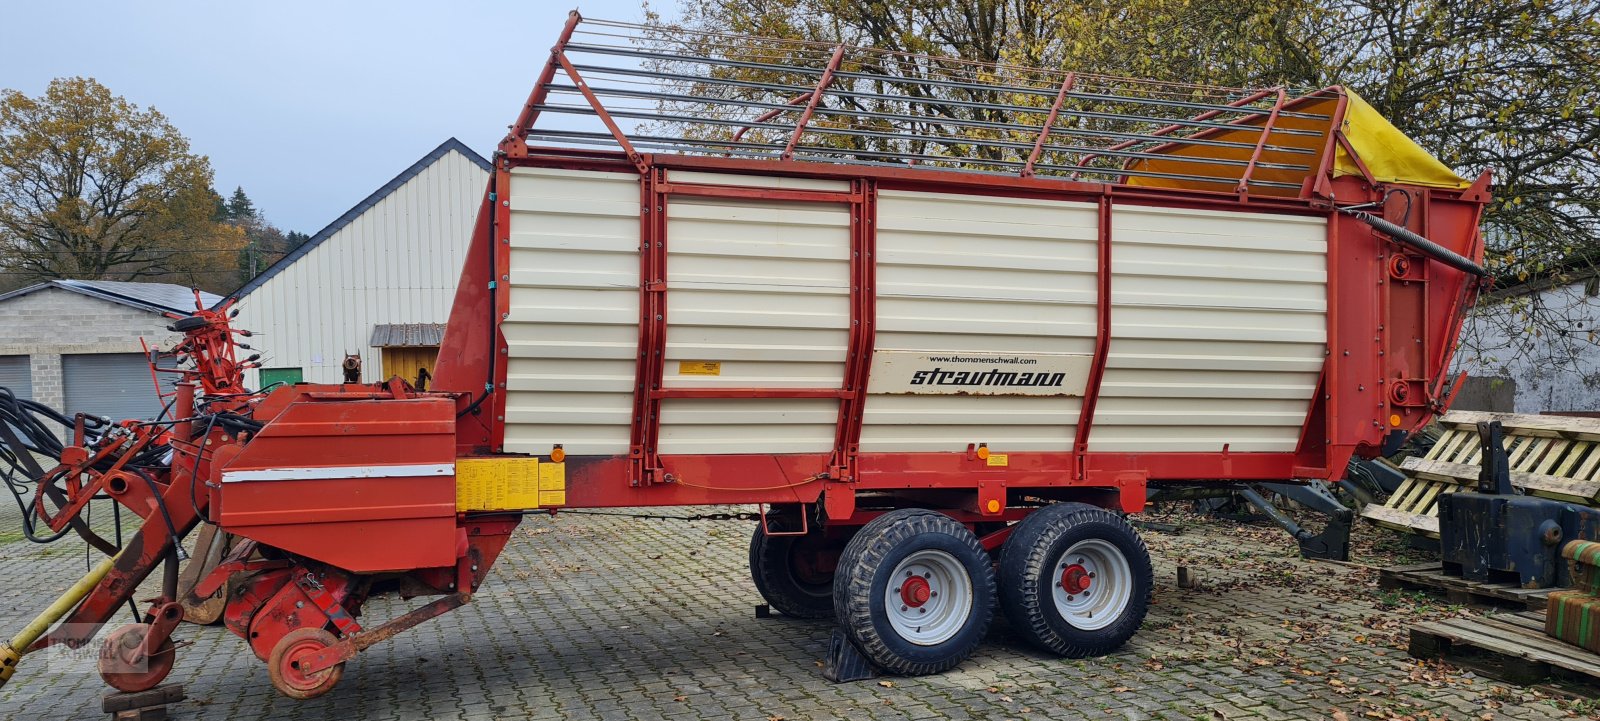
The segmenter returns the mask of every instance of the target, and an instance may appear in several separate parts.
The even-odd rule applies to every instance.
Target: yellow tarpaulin
[[[1345,114],[1344,135],[1375,181],[1464,190],[1470,184],[1404,134],[1355,93],[1346,89],[1348,101]],[[1334,176],[1362,175],[1361,170],[1343,147],[1336,147]]]

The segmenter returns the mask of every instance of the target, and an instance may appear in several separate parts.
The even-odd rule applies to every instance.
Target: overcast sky
[[[225,195],[241,185],[271,222],[286,230],[314,233],[452,135],[487,157],[515,118],[571,9],[577,5],[587,17],[634,21],[642,19],[641,0],[495,1],[486,0],[365,2],[282,0],[272,2],[81,0],[77,2],[9,2],[0,14],[0,86],[38,96],[53,77],[90,76],[137,105],[157,107],[212,162],[218,190]],[[670,12],[673,0],[656,0],[651,7]]]

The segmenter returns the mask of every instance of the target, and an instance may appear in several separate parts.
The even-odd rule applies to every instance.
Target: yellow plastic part
[[[1347,103],[1343,132],[1351,147],[1376,181],[1451,189],[1465,189],[1471,184],[1418,145],[1354,92],[1346,89]],[[1334,176],[1362,175],[1361,169],[1342,146],[1336,146]]]

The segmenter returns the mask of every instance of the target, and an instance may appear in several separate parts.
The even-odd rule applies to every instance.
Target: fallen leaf
[[[885,688],[892,688],[896,685],[891,681],[881,681],[877,684]]]

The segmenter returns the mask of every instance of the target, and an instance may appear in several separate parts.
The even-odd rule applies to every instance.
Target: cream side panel
[[[667,208],[667,342],[663,386],[669,388],[840,388],[849,335],[850,213],[840,205],[695,197],[674,198]],[[661,453],[769,453],[826,452],[833,446],[839,401],[830,399],[670,399],[662,404]],[[719,184],[746,184],[747,176],[716,175]]]
[[[846,192],[850,191],[850,182],[846,180],[836,180],[782,176],[772,176],[680,170],[667,170],[667,178],[669,182],[677,183],[722,185],[797,190],[808,190]]]
[[[509,194],[511,214],[510,315],[501,326],[509,344],[505,451],[546,454],[556,443],[575,455],[625,454],[628,450],[639,327],[639,183],[637,175],[548,169],[515,169]]]
[[[1196,451],[1282,452],[1295,450],[1323,364],[1326,338],[1326,224],[1321,218],[1117,205],[1112,214],[1112,328],[1110,349],[1088,450],[1114,452],[1165,452]]]
[[[990,356],[1012,353],[1089,355],[1094,351],[1098,212],[1094,204],[884,190],[878,197],[876,349]],[[865,404],[861,449],[867,452],[963,451],[969,443],[984,442],[1005,451],[1069,450],[1073,444],[1082,398],[947,394],[901,395],[872,391],[870,395]]]

